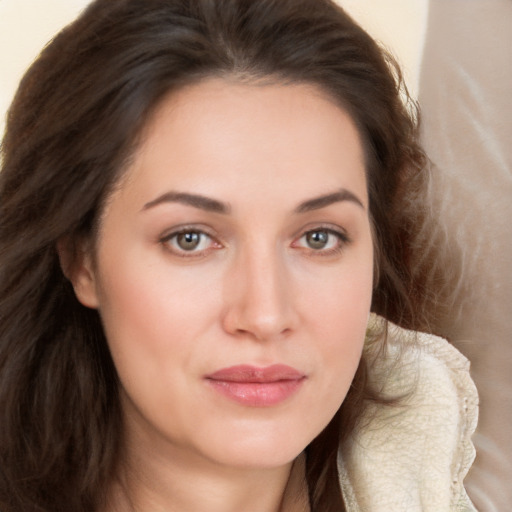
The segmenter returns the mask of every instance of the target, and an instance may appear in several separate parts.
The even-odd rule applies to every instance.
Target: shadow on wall
[[[512,103],[509,98],[512,82],[512,2],[508,0],[431,0],[427,35],[420,83],[419,98],[423,113],[423,132],[426,149],[434,164],[431,204],[436,222],[443,219],[447,260],[439,263],[450,269],[450,257],[458,260],[458,266],[453,268],[452,279],[444,284],[445,297],[451,307],[450,314],[440,319],[435,330],[452,341],[472,362],[472,373],[479,391],[481,404],[479,426],[474,440],[477,451],[476,462],[466,481],[466,487],[478,510],[482,512],[509,512],[512,501],[512,438],[510,427],[512,423],[512,345],[510,320],[512,309],[512,160]]]

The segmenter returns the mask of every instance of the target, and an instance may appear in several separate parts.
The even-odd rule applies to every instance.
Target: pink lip
[[[230,399],[247,406],[258,407],[266,407],[276,405],[284,401],[298,391],[306,377],[305,374],[289,366],[283,365],[274,365],[264,368],[260,368],[248,365],[240,365],[222,369],[206,376],[206,380],[214,389]]]

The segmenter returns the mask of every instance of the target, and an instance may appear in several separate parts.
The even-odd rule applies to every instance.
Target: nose
[[[249,254],[241,254],[226,277],[226,308],[223,320],[224,329],[231,334],[241,337],[249,337],[259,341],[269,341],[282,338],[287,336],[296,329],[298,318],[293,292],[292,280],[284,259],[268,251],[253,251]]]

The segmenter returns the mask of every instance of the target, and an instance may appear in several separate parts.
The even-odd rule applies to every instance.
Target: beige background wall
[[[62,27],[74,18],[89,2],[88,0],[0,0],[0,133],[3,133],[5,113],[9,105],[18,83],[25,70],[45,44]],[[417,93],[419,62],[422,49],[427,16],[427,0],[340,0],[338,1],[375,36],[396,54],[406,70],[406,75],[412,92]]]

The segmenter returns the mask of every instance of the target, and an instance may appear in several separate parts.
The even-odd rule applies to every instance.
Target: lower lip
[[[216,380],[208,380],[209,384],[217,391],[228,398],[236,402],[246,406],[257,407],[268,407],[277,405],[285,401],[297,392],[303,383],[304,378],[271,382],[239,382]]]

